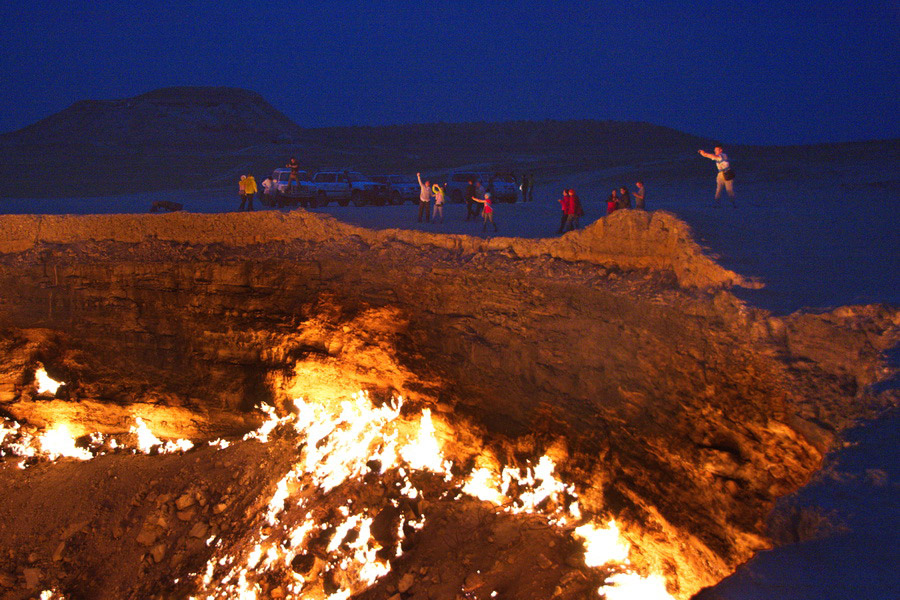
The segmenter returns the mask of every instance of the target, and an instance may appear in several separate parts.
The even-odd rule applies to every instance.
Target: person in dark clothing
[[[299,186],[299,161],[295,157],[291,157],[290,161],[286,165],[291,171],[288,180],[288,186],[289,188],[292,184],[298,186]]]
[[[561,204],[561,209],[562,211],[560,225],[557,234],[562,234],[566,232],[573,219],[574,209],[574,205],[568,189],[564,189],[563,192],[562,198],[557,201]]]
[[[633,208],[632,200],[630,193],[626,187],[622,186],[619,190],[619,209],[629,209]]]
[[[474,180],[470,179],[466,187],[465,192],[466,205],[467,205],[466,221],[477,219],[476,203],[473,199],[477,193],[477,189]]]
[[[580,217],[584,216],[584,211],[583,206],[578,195],[576,194],[574,189],[569,189],[570,197],[573,204],[574,216],[572,227],[572,229],[576,229],[579,227],[579,223]]]

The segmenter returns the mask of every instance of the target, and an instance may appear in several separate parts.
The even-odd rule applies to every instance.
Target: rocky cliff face
[[[0,368],[0,398],[7,413],[39,425],[75,405],[87,407],[78,417],[85,429],[113,432],[123,424],[105,413],[104,406],[136,406],[172,434],[207,437],[244,431],[254,424],[249,409],[263,401],[282,407],[293,397],[316,398],[367,390],[377,399],[401,395],[414,405],[427,406],[494,454],[515,464],[553,445],[564,458],[561,470],[577,486],[588,511],[616,518],[634,545],[633,561],[665,575],[670,592],[683,599],[720,579],[767,544],[763,520],[775,499],[800,487],[816,469],[836,432],[875,403],[869,386],[888,376],[881,353],[898,342],[900,313],[887,307],[849,307],[824,315],[800,314],[778,319],[741,303],[726,290],[731,284],[758,285],[718,266],[699,250],[686,226],[669,215],[624,211],[560,240],[477,239],[394,231],[373,233],[300,211],[288,214],[169,215],[154,217],[0,217],[0,326],[4,360]],[[31,382],[37,362],[66,384],[54,402],[35,394]],[[457,451],[471,460],[477,450]]]

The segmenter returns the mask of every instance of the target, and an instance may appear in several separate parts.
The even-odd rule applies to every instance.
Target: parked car
[[[307,207],[315,203],[316,199],[316,191],[306,171],[298,171],[298,177],[299,181],[296,185],[289,181],[291,168],[276,168],[272,175],[273,186],[270,193],[263,193],[261,200],[264,205],[277,207],[301,205]]]
[[[392,175],[373,177],[372,179],[387,186],[388,197],[391,204],[398,205],[402,204],[407,201],[416,203],[419,198],[420,188],[415,178],[410,176],[396,174]]]
[[[496,201],[501,201],[511,203],[517,202],[519,191],[516,178],[514,175],[506,173],[495,173],[489,179],[485,186],[488,190],[492,192],[492,198]]]
[[[325,205],[331,200],[336,200],[340,206],[345,206],[352,202],[356,206],[363,206],[367,204],[382,205],[388,201],[387,184],[376,182],[356,171],[320,171],[313,176],[312,181],[315,191],[318,205]]]

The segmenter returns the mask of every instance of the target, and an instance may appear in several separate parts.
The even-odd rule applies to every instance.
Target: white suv
[[[315,199],[315,190],[306,171],[298,171],[298,183],[294,185],[289,185],[289,180],[291,168],[276,168],[271,177],[273,183],[271,193],[262,195],[262,201],[264,205],[280,207],[285,206],[295,206],[299,203],[307,208]]]
[[[322,206],[335,199],[342,206],[347,206],[351,201],[356,206],[363,206],[367,204],[384,205],[388,199],[387,192],[387,185],[372,181],[361,173],[354,171],[320,171],[313,176],[312,184],[315,189],[318,205]]]

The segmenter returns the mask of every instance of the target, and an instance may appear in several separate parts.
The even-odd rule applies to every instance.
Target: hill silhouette
[[[713,146],[714,141],[649,123],[587,120],[571,121],[531,121],[411,124],[407,125],[301,128],[255,92],[228,87],[171,87],[120,100],[84,100],[20,130],[0,134],[0,175],[7,184],[0,191],[0,196],[25,198],[117,195],[135,192],[232,187],[242,173],[254,173],[260,180],[294,155],[310,173],[321,168],[352,168],[371,174],[394,172],[438,172],[456,168],[496,169],[534,172],[544,181],[580,172],[614,169],[694,176],[708,175],[708,163],[696,160],[696,148]],[[841,160],[869,152],[896,155],[897,139],[884,142],[815,146],[743,148],[742,166],[749,160],[765,166],[782,165],[791,172],[794,159]]]
[[[84,100],[22,129],[0,135],[0,175],[13,184],[0,191],[6,197],[57,197],[77,195],[94,196],[158,190],[230,186],[239,174],[249,171],[263,176],[295,154],[310,172],[320,168],[353,168],[371,172],[408,172],[436,170],[477,165],[513,169],[572,168],[623,163],[639,157],[693,149],[703,140],[671,129],[650,124],[603,121],[522,121],[499,123],[446,123],[368,127],[301,128],[253,91],[222,87],[176,87],[156,90],[136,97],[110,101]]]

